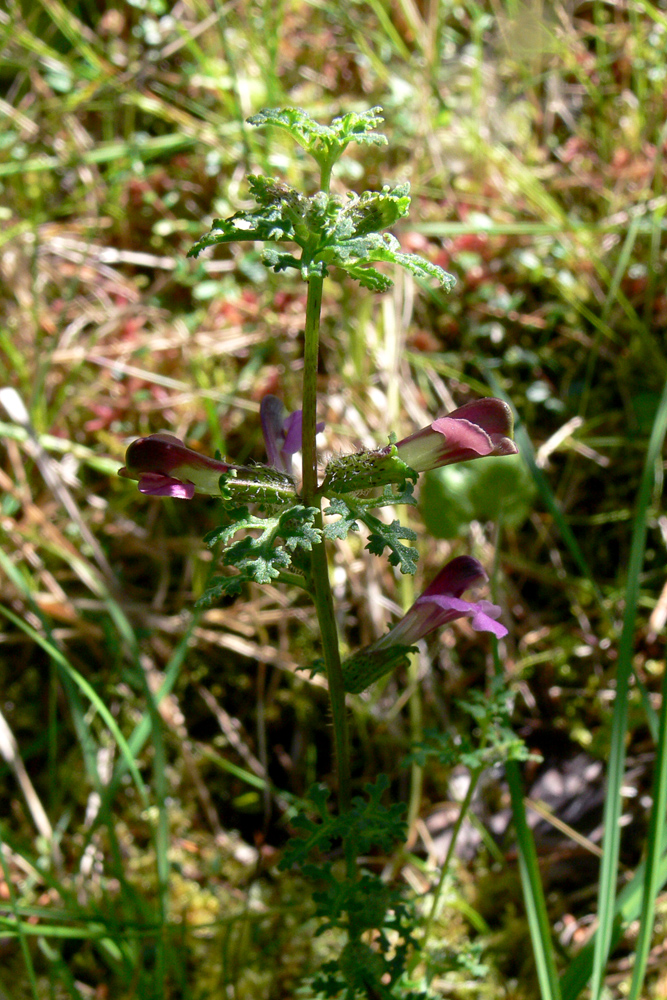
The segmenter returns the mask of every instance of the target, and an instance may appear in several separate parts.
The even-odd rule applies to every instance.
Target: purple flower
[[[487,575],[479,562],[470,556],[460,556],[448,562],[399,622],[384,636],[370,646],[368,652],[375,653],[398,645],[406,647],[411,646],[431,632],[460,617],[470,617],[473,630],[488,631],[501,638],[509,631],[496,620],[502,611],[498,606],[484,600],[470,602],[462,599],[461,594],[473,585],[487,579]]]
[[[503,401],[493,398],[484,398],[467,404],[434,421],[426,427],[402,440],[396,444],[399,458],[417,472],[421,473],[442,466],[491,455],[499,456],[516,454],[518,450],[512,439],[513,419],[510,407]],[[387,454],[391,448],[387,448],[382,451]]]
[[[270,465],[277,469],[292,474],[292,455],[300,451],[302,447],[302,409],[288,414],[281,400],[273,395],[267,395],[262,398],[260,406],[260,417],[267,454]],[[324,423],[317,423],[317,433],[322,432]]]
[[[125,466],[119,470],[119,475],[139,481],[138,489],[145,494],[155,496],[168,496],[191,500],[196,493],[220,496],[219,480],[220,476],[234,471],[234,467],[221,461],[210,458],[186,447],[180,439],[168,433],[157,433],[134,441],[127,449]]]

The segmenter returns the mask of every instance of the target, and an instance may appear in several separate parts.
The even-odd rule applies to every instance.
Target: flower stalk
[[[349,810],[351,799],[350,757],[348,723],[338,634],[325,545],[323,540],[313,546],[311,554],[311,566],[314,600],[318,621],[329,688],[338,776],[339,807],[341,812]],[[316,410],[317,404],[317,377],[319,353],[319,336],[323,280],[318,274],[309,279],[304,336],[304,351],[302,449],[303,501],[306,506],[316,507],[315,527],[322,530],[321,496],[318,492],[316,442],[317,426]]]
[[[304,359],[302,408],[303,412],[302,435],[302,470],[303,479],[302,494],[305,505],[314,505],[317,491],[316,419],[317,397],[317,377],[319,353],[319,336],[323,283],[323,278],[316,275],[310,278],[308,285],[304,338]]]

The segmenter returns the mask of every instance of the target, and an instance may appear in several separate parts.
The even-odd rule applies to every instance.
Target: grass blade
[[[655,904],[660,882],[660,864],[661,850],[666,828],[665,818],[667,814],[667,670],[663,670],[662,699],[659,734],[653,786],[653,805],[650,820],[647,841],[646,871],[643,880],[643,891],[640,922],[640,929],[635,954],[635,963],[629,996],[629,1000],[639,1000],[646,970],[652,932],[655,920]]]
[[[21,950],[26,968],[32,996],[37,1000],[39,1000],[39,994],[36,975],[30,952],[25,935],[27,927],[21,919],[18,907],[14,885],[5,854],[5,844],[0,836],[0,866],[6,886],[13,915],[12,922],[16,929],[16,933],[20,942]]]
[[[532,832],[527,822],[519,767],[516,761],[507,761],[506,766],[506,775],[510,791],[513,817],[517,839],[519,866],[524,898],[536,965],[542,1000],[561,1000],[560,984],[555,962],[551,938],[551,931]]]
[[[618,895],[614,910],[614,920],[612,934],[612,948],[620,941],[624,927],[638,918],[640,914],[646,871],[646,864],[643,860],[637,867],[633,878]],[[595,935],[582,949],[568,967],[561,978],[562,1000],[575,1000],[586,986],[592,974]],[[656,879],[658,891],[664,887],[667,881],[667,831],[663,831],[662,842],[660,851],[661,856]]]
[[[648,512],[655,478],[656,463],[659,459],[667,427],[667,384],[665,384],[651,433],[639,491],[629,562],[623,626],[619,647],[616,693],[612,722],[611,741],[604,814],[603,858],[601,863],[598,911],[599,926],[595,941],[591,993],[593,1000],[600,1000],[604,971],[610,952],[615,912],[615,902],[620,844],[620,819],[622,804],[621,789],[625,764],[625,744],[628,720],[628,700],[629,682],[632,671],[632,659],[641,570],[643,564],[646,541]]]
[[[130,749],[112,714],[91,685],[70,663],[56,646],[7,608],[0,604],[0,612],[21,629],[51,657],[62,671],[81,691],[89,700],[105,723],[112,734],[131,774],[138,792],[145,807],[149,806],[149,798],[147,790]]]

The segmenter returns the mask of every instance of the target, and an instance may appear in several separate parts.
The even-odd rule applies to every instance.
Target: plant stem
[[[414,746],[423,740],[423,717],[421,692],[419,682],[419,659],[418,654],[411,654],[409,658],[408,675],[411,692],[409,702],[410,740]],[[407,819],[408,831],[408,844],[412,844],[413,840],[416,836],[415,824],[420,812],[423,784],[423,766],[413,761],[410,770],[410,790]],[[414,577],[406,574],[401,576],[400,583],[401,604],[405,613],[414,602]]]
[[[349,742],[346,705],[337,629],[325,545],[324,541],[312,546],[311,563],[315,606],[319,625],[329,688],[339,786],[339,807],[341,812],[349,810],[351,798]],[[317,508],[315,525],[322,529],[321,496],[318,492],[316,442],[317,375],[319,350],[319,334],[323,279],[319,276],[313,276],[309,279],[306,313],[304,355],[302,452],[303,460],[303,504]]]
[[[349,810],[351,802],[350,777],[350,759],[347,712],[339,647],[333,600],[328,571],[325,542],[313,546],[312,557],[312,567],[314,586],[314,599],[320,630],[328,682],[338,771],[339,795],[339,808],[341,812]],[[318,518],[321,525],[321,513]]]
[[[306,506],[319,505],[317,495],[316,417],[317,395],[317,378],[319,354],[319,335],[323,280],[322,276],[312,275],[308,282],[305,328],[303,387],[302,404],[303,417],[302,436],[303,490],[303,501]]]

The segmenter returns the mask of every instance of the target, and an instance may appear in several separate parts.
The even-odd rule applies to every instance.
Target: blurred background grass
[[[334,183],[357,190],[410,180],[413,211],[397,234],[402,244],[454,272],[459,282],[450,297],[397,274],[394,292],[378,298],[332,275],[325,291],[320,377],[323,454],[384,442],[481,393],[505,393],[519,414],[524,458],[508,475],[500,463],[443,470],[428,477],[421,490],[419,590],[449,555],[470,550],[496,571],[495,589],[510,631],[503,664],[516,692],[514,727],[545,760],[525,781],[575,770],[577,797],[591,809],[573,823],[599,844],[600,772],[586,785],[581,774],[607,757],[633,514],[647,443],[667,371],[665,277],[667,5],[647,0],[553,4],[532,0],[374,0],[336,5],[317,2],[79,2],[8,2],[0,14],[0,379],[6,389],[0,414],[1,559],[0,708],[3,717],[0,828],[5,848],[0,884],[0,994],[4,997],[286,997],[332,945],[314,936],[302,885],[274,870],[292,804],[332,769],[325,690],[295,668],[318,655],[313,613],[298,596],[268,586],[227,607],[192,612],[214,563],[200,536],[216,523],[216,503],[148,500],[115,476],[129,439],[164,429],[240,462],[263,459],[257,401],[268,391],[299,405],[303,286],[264,270],[254,249],[232,246],[193,262],[184,255],[215,217],[228,215],[247,200],[246,171],[262,171],[313,184],[308,163],[276,135],[252,131],[243,120],[262,107],[296,103],[320,118],[382,104],[390,148],[350,150]],[[418,894],[429,889],[429,866],[445,856],[436,829],[457,797],[457,770],[431,769],[420,784],[399,762],[423,724],[467,736],[473,724],[454,700],[489,677],[486,649],[463,627],[444,633],[420,656],[420,713],[408,709],[403,677],[354,705],[355,780],[390,774],[394,798],[411,802],[413,836],[401,875]],[[491,820],[508,806],[500,775],[491,772],[479,813],[493,832],[457,863],[438,928],[437,996],[529,998],[537,995],[510,834]],[[630,784],[623,814],[622,862],[634,867],[645,831],[652,749],[645,704],[655,704],[664,662],[666,520],[655,489],[638,600],[628,745]],[[351,648],[382,633],[394,609],[411,601],[410,587],[352,538],[331,553],[342,637]],[[598,860],[566,834],[537,841],[563,963],[587,939]],[[648,998],[666,995],[663,900],[649,963]],[[622,996],[634,946],[630,935],[607,970],[610,995]]]

